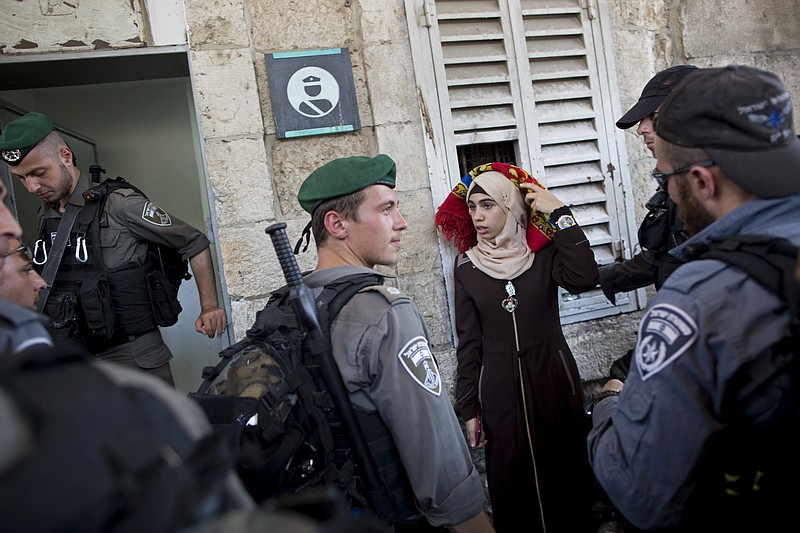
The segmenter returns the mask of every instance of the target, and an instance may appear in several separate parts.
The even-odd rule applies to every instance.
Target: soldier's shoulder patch
[[[656,304],[648,310],[643,318],[639,331],[635,356],[638,369],[643,380],[646,380],[659,372],[687,350],[695,341],[698,335],[698,329],[694,320],[680,308],[667,304]]]
[[[363,288],[360,292],[366,292],[371,291],[376,292],[382,295],[390,303],[391,303],[399,299],[406,298],[408,297],[404,296],[400,290],[392,286],[382,285],[375,285]]]
[[[400,362],[415,382],[429,392],[437,396],[441,395],[442,385],[438,367],[429,346],[428,340],[421,336],[419,336],[410,340],[401,350],[397,355]]]
[[[171,219],[168,213],[157,205],[149,201],[147,201],[144,206],[142,214],[142,219],[152,224],[159,226],[171,226]]]

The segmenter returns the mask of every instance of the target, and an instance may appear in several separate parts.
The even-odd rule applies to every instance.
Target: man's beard
[[[675,176],[671,179],[677,180],[678,198],[676,202],[678,210],[678,214],[682,221],[684,227],[690,235],[695,235],[716,220],[712,213],[707,210],[694,196],[688,185],[688,180],[683,176]]]
[[[57,196],[52,203],[57,203],[69,194],[72,187],[72,176],[67,166],[59,162],[60,178],[54,190],[54,196]]]

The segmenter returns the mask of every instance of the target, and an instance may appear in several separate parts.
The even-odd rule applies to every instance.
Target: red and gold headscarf
[[[518,186],[522,183],[533,183],[544,188],[536,179],[521,168],[510,164],[495,162],[491,162],[477,166],[461,179],[437,210],[435,217],[435,225],[446,239],[452,241],[459,253],[463,253],[477,244],[477,234],[471,219],[466,201],[468,191],[473,179],[482,173],[488,171],[495,171],[500,172]],[[556,231],[543,214],[531,211],[526,233],[526,240],[531,251],[535,252],[550,244]]]

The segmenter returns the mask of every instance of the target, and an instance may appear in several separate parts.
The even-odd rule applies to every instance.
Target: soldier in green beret
[[[118,178],[93,187],[88,176],[76,166],[74,154],[47,116],[34,111],[10,122],[0,134],[0,157],[28,191],[43,201],[39,211],[39,235],[35,244],[33,261],[51,288],[39,302],[39,309],[50,319],[48,328],[54,340],[71,339],[85,345],[95,357],[152,373],[174,385],[169,361],[173,357],[158,328],[174,324],[181,309],[174,290],[163,270],[168,252],[174,250],[179,262],[188,259],[199,291],[201,311],[195,323],[196,331],[211,338],[222,335],[227,325],[226,312],[219,307],[208,239],[202,232],[170,214],[152,202],[136,187]]]
[[[402,463],[396,467],[407,479],[405,499],[397,497],[399,487],[388,483],[397,500],[406,501],[406,508],[397,508],[396,532],[408,526],[414,531],[468,530],[477,532],[493,530],[483,510],[485,497],[481,479],[474,465],[432,352],[424,319],[414,304],[395,287],[376,285],[362,290],[348,301],[331,324],[330,335],[333,356],[355,409],[360,417],[377,414],[385,424],[382,429],[364,428],[369,442],[393,441],[394,451],[374,458],[382,470],[391,457],[399,457]],[[401,237],[408,224],[398,209],[395,162],[386,155],[380,154],[374,157],[357,156],[335,159],[312,172],[302,185],[297,196],[301,207],[312,216],[311,227],[319,256],[315,270],[303,276],[305,283],[317,293],[327,284],[342,277],[363,274],[391,277],[374,269],[375,265],[394,266],[397,262],[401,247]]]

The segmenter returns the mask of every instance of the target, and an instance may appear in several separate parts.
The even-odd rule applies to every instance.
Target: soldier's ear
[[[687,173],[686,178],[696,192],[699,198],[703,200],[712,200],[717,192],[718,185],[716,174],[708,167],[695,166]]]
[[[347,235],[345,220],[343,218],[337,211],[331,210],[324,215],[324,225],[327,231],[333,238],[340,239],[344,239]]]
[[[66,146],[62,146],[59,150],[59,156],[63,163],[68,167],[73,166],[74,162],[74,156],[70,148]]]

